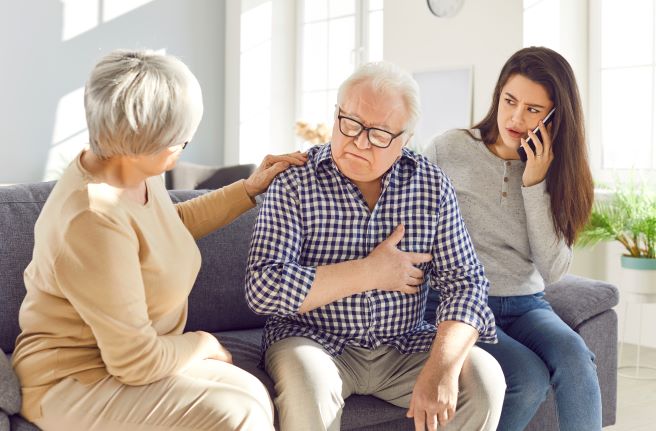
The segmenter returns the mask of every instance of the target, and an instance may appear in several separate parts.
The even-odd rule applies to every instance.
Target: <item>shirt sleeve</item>
[[[532,260],[547,285],[559,280],[569,269],[572,259],[572,249],[568,247],[563,238],[559,238],[556,233],[552,217],[550,197],[546,187],[546,180],[529,187],[521,187],[526,216],[528,236]]]
[[[494,316],[487,305],[489,283],[484,274],[483,266],[478,259],[460,213],[454,189],[446,177],[442,178],[437,230],[434,247],[432,287],[440,292],[440,302],[436,311],[436,326],[441,322],[450,320],[463,322],[475,328],[479,334],[479,341],[496,343],[496,336]]]
[[[141,274],[138,241],[134,232],[103,216],[89,210],[77,216],[67,227],[64,236],[64,245],[57,255],[53,266],[58,286],[65,297],[92,331],[108,372],[124,384],[131,385],[149,384],[178,372],[199,356],[201,342],[198,334],[159,335],[153,327],[148,313],[146,296]]]
[[[270,186],[254,227],[247,265],[246,284],[246,300],[251,309],[258,314],[283,316],[297,314],[314,281],[316,274],[316,267],[304,266],[299,263],[303,241],[302,220],[299,208],[300,204],[295,187],[291,187],[292,175],[289,171],[277,177]]]
[[[190,200],[175,204],[178,214],[185,225],[195,239],[199,239],[217,229],[230,223],[244,212],[254,207],[256,202],[246,193],[243,179],[232,184],[210,192]]]

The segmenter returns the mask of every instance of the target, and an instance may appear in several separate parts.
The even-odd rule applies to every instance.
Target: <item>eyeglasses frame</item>
[[[399,133],[395,134],[387,130],[376,127],[367,127],[359,121],[351,117],[344,115],[340,114],[344,111],[338,106],[338,113],[337,117],[339,130],[343,135],[348,137],[357,139],[363,132],[367,131],[367,139],[370,144],[375,147],[383,149],[387,148],[391,145],[392,141],[406,132],[406,128]],[[375,130],[387,133],[391,136],[390,140],[386,146],[381,146],[373,143],[370,138],[369,134],[371,130]],[[362,128],[356,135],[351,136],[346,134],[342,129],[341,120],[343,118],[347,119],[356,123]]]

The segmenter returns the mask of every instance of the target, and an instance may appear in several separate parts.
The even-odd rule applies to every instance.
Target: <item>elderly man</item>
[[[309,149],[307,165],[286,170],[272,183],[256,223],[249,256],[246,293],[249,306],[257,313],[268,315],[263,341],[264,366],[274,381],[281,430],[338,430],[344,400],[352,394],[370,394],[408,410],[417,430],[436,430],[438,423],[450,430],[495,430],[499,418],[506,384],[499,366],[491,356],[473,345],[477,341],[496,342],[494,319],[486,304],[488,284],[461,218],[453,188],[440,169],[406,147],[419,114],[418,84],[406,73],[389,63],[371,63],[360,68],[340,86],[331,143]],[[428,288],[439,290],[440,298],[435,325],[423,320]]]

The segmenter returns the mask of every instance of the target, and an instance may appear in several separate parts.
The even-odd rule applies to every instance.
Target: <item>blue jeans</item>
[[[524,430],[546,397],[550,386],[554,388],[560,431],[596,431],[601,429],[601,396],[593,353],[589,350],[580,336],[559,318],[540,292],[533,295],[510,297],[489,297],[488,302],[496,320],[498,344],[477,343],[480,347],[495,357],[500,364],[506,379],[507,388],[498,430],[503,431]]]

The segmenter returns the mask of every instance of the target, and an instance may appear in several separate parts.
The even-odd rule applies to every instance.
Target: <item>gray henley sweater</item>
[[[562,239],[557,238],[551,216],[550,197],[546,189],[545,181],[530,187],[522,187],[522,179],[525,163],[519,160],[503,160],[492,153],[482,141],[477,141],[461,130],[453,130],[435,138],[424,152],[427,157],[441,168],[451,180],[456,192],[462,215],[490,283],[489,296],[513,296],[533,294],[544,290],[544,286],[560,279],[568,269],[572,258],[572,252]],[[480,136],[479,130],[472,130],[475,136]]]

